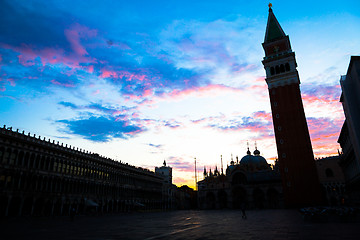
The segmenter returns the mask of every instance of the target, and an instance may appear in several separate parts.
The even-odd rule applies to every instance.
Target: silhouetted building
[[[342,148],[342,152],[340,164],[344,172],[346,182],[347,192],[349,196],[349,201],[353,204],[360,205],[360,56],[352,56],[349,65],[346,75],[341,77],[340,82],[342,93],[340,99],[342,103],[346,120],[344,121],[338,141]]]
[[[6,216],[43,215],[47,216],[54,215],[68,215],[74,207],[77,213],[98,213],[131,211],[136,209],[149,210],[162,208],[162,195],[163,177],[146,169],[136,167],[94,154],[52,141],[18,132],[4,126],[0,131],[0,217]]]
[[[268,86],[272,112],[272,116],[277,148],[280,171],[282,179],[285,203],[290,207],[316,204],[320,202],[320,186],[317,174],[309,133],[302,102],[299,84],[300,83],[295,55],[291,48],[289,36],[285,34],[274,14],[270,5],[264,43],[262,44],[265,52],[265,56],[262,62],[266,71],[266,81]]]
[[[342,170],[339,164],[340,159],[340,155],[333,156],[322,158],[316,159],[316,165],[318,173],[320,183],[322,187],[322,191],[325,200],[324,204],[334,206],[340,205],[344,204],[347,200],[345,184],[345,178]]]
[[[176,209],[181,210],[197,209],[197,191],[185,185],[182,186],[177,188],[175,196],[176,196]]]
[[[174,209],[176,208],[175,195],[177,188],[173,183],[172,185],[172,169],[170,166],[166,166],[166,162],[164,159],[163,166],[159,167],[155,167],[155,172],[162,176],[163,176],[162,198],[163,204],[163,206],[162,204],[164,210],[169,210]]]
[[[200,209],[240,208],[242,203],[246,204],[248,208],[279,208],[283,207],[283,197],[281,181],[279,170],[277,164],[272,168],[260,154],[260,151],[256,149],[253,156],[248,148],[247,154],[242,158],[239,163],[238,158],[236,162],[232,160],[226,170],[226,174],[218,172],[217,167],[214,172],[204,169],[204,180],[198,182],[198,203]]]

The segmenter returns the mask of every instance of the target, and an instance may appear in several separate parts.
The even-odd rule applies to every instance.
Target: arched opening
[[[15,165],[16,160],[18,153],[18,152],[19,151],[15,150],[11,153],[9,161],[10,166],[11,165]]]
[[[270,74],[273,75],[275,74],[275,70],[274,67],[271,67],[270,70]]]
[[[247,194],[245,189],[239,186],[235,187],[234,187],[232,191],[233,199],[233,207],[236,209],[240,209],[242,204],[247,202]]]
[[[1,147],[0,150],[0,162],[1,164],[4,154],[5,150],[4,147]]]
[[[29,166],[29,162],[30,156],[29,152],[26,152],[25,155],[24,159],[23,164],[24,167],[28,167]]]
[[[255,189],[254,189],[253,193],[253,197],[254,205],[255,207],[260,209],[264,208],[264,204],[265,198],[264,194],[262,190],[258,188],[257,188]]]
[[[70,208],[71,204],[70,205],[70,200],[66,200],[63,206],[63,208],[62,215],[67,216],[68,216],[70,212]]]
[[[326,177],[330,178],[333,177],[334,177],[334,173],[333,173],[332,169],[328,168],[325,170]]]
[[[23,166],[24,156],[24,152],[22,151],[20,151],[18,157],[16,165],[21,166]]]
[[[52,200],[47,200],[44,205],[43,210],[43,215],[46,216],[50,216],[51,214],[52,208],[52,204],[53,204]]]
[[[33,202],[33,198],[31,197],[27,197],[24,201],[22,212],[23,217],[24,216],[28,216],[31,215]]]
[[[227,208],[227,194],[224,190],[220,190],[218,193],[219,207],[220,209],[225,208]]]
[[[280,72],[280,67],[278,66],[276,66],[275,69],[276,74],[279,74]]]
[[[321,190],[322,202],[323,205],[329,205],[328,192],[327,188],[325,186],[321,185],[321,189],[319,190]]]
[[[30,157],[29,168],[32,169],[34,168],[35,156],[35,155],[33,152]]]
[[[8,200],[7,196],[3,195],[1,196],[0,197],[0,217],[4,217],[5,215],[6,210],[8,202]]]
[[[289,63],[286,63],[285,65],[285,69],[286,71],[290,71],[290,67]]]
[[[281,73],[285,72],[285,67],[282,63],[280,66],[280,71]]]
[[[3,161],[4,164],[8,164],[11,153],[11,149],[9,147],[5,152],[4,154]]]
[[[43,214],[43,210],[45,202],[45,199],[44,198],[40,198],[35,201],[33,214],[36,216],[42,216]]]
[[[279,206],[279,195],[278,191],[273,188],[269,188],[271,189],[268,189],[267,194],[268,201],[269,203],[269,207],[272,208],[278,208]]]
[[[61,209],[62,204],[61,199],[59,199],[55,202],[54,206],[53,215],[58,216],[60,216],[62,213],[62,207]]]
[[[41,158],[39,154],[38,156],[37,154],[34,167],[36,169],[40,169],[41,162]]]
[[[215,199],[215,194],[211,192],[208,192],[206,195],[206,208],[209,209],[215,209],[216,206],[215,205],[216,197]]]

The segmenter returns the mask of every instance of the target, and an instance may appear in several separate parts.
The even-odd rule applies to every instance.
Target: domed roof
[[[240,162],[241,166],[243,164],[256,164],[254,165],[263,164],[267,164],[267,162],[264,157],[263,157],[259,155],[247,155],[243,157]]]
[[[260,151],[256,149],[254,152],[254,155],[251,155],[250,151],[248,150],[246,155],[242,158],[240,162],[240,166],[249,167],[247,166],[252,166],[253,168],[260,169],[264,169],[268,168],[268,164],[265,158],[261,156],[260,155]]]

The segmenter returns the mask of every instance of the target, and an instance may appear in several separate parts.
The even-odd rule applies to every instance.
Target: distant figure
[[[241,207],[242,214],[242,218],[245,219],[247,218],[245,210],[246,208],[246,203],[244,199],[241,203],[240,207]]]
[[[70,212],[70,217],[72,222],[73,221],[75,216],[76,212],[75,208],[72,208]]]

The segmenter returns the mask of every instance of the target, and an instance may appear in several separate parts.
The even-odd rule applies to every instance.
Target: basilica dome
[[[242,158],[240,162],[240,166],[248,169],[249,170],[262,170],[269,169],[269,166],[265,158],[261,156],[260,155],[260,151],[256,149],[254,152],[254,155],[251,155],[251,153],[248,148],[247,154]]]

